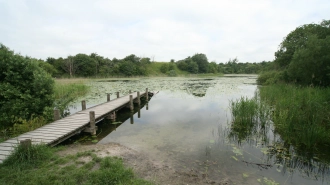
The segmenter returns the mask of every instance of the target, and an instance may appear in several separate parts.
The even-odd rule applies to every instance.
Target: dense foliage
[[[272,69],[278,72],[267,73],[260,76],[261,80],[258,82],[267,82],[268,84],[280,82],[287,82],[302,85],[322,86],[325,87],[330,85],[330,24],[330,20],[325,20],[318,24],[306,24],[298,27],[286,36],[280,45],[279,50],[275,52],[274,68]]]
[[[39,66],[38,62],[33,59],[16,54],[3,45],[1,45],[0,48],[0,120],[0,126],[3,127],[12,126],[14,118],[29,119],[34,115],[35,116],[42,115],[47,107],[53,106],[53,88],[54,82],[50,75]]]

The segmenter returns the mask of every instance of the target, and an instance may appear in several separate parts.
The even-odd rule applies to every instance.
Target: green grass
[[[38,184],[42,185],[49,184],[110,184],[117,185],[115,184],[127,185],[132,184],[139,185],[152,184],[152,183],[136,177],[131,169],[124,167],[122,159],[114,157],[107,157],[101,158],[96,156],[96,154],[92,151],[77,153],[76,155],[60,156],[56,153],[57,148],[50,148],[44,145],[33,145],[27,148],[20,147],[16,148],[13,154],[0,165],[0,184],[19,184],[30,185]]]
[[[239,99],[230,102],[230,107],[232,115],[232,120],[230,130],[229,137],[239,142],[239,143],[245,140],[247,140],[255,135],[264,135],[263,138],[266,139],[265,135],[267,131],[266,126],[270,119],[270,109],[266,105],[259,101],[257,93],[255,97],[250,99],[246,97],[242,97]]]
[[[89,81],[86,79],[62,79],[58,80],[55,80],[54,95],[56,100],[64,98],[66,98],[69,96],[74,98],[75,97],[83,96],[84,95],[88,92],[89,88],[86,84]]]
[[[330,145],[330,88],[325,89],[312,87],[299,87],[291,85],[274,85],[270,86],[265,86],[260,88],[260,93],[261,99],[273,107],[273,113],[272,118],[276,127],[276,131],[288,142],[296,145],[297,146],[305,147],[311,149],[325,145]]]
[[[165,64],[169,64],[169,62],[151,62],[148,66],[147,70],[148,72],[148,76],[154,77],[153,76],[159,77],[158,76],[160,77],[167,76],[168,76],[168,75],[161,72],[160,70],[161,66]],[[180,71],[182,70],[178,69],[176,65],[174,63],[174,69],[177,75],[180,76],[184,76],[189,74],[189,73],[185,71]]]
[[[86,79],[62,79],[58,80],[55,80],[54,92],[55,102],[55,107],[59,109],[60,111],[62,116],[65,116],[64,111],[69,104],[78,97],[84,96],[89,90],[90,88],[87,84],[88,80]]]
[[[257,124],[261,123],[262,126],[267,120],[272,120],[274,124],[276,133],[280,134],[282,140],[299,148],[303,148],[309,150],[318,150],[323,147],[330,146],[330,88],[325,89],[308,87],[299,87],[291,85],[272,85],[260,87],[259,96],[251,99],[246,98],[242,98],[231,103],[231,109],[233,118],[232,129],[239,136],[239,139],[244,139],[251,135]]]

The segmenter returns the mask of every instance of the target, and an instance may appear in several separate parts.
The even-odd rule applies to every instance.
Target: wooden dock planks
[[[27,139],[31,139],[32,144],[39,144],[43,143],[49,145],[55,145],[83,130],[89,126],[90,118],[89,112],[94,110],[95,114],[95,120],[100,120],[110,113],[118,110],[128,105],[130,101],[130,95],[133,95],[133,100],[137,98],[137,92],[134,92],[127,95],[87,109],[78,112],[74,114],[59,120],[55,121],[37,129],[23,134],[17,137],[9,139],[1,143],[0,144],[0,163],[5,160],[19,143],[23,140]],[[146,92],[140,93],[140,97],[145,96]]]

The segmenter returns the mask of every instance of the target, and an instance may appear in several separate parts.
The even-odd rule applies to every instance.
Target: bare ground
[[[141,178],[154,182],[155,184],[168,185],[201,185],[212,184],[221,185],[234,184],[227,178],[220,180],[212,180],[208,178],[207,174],[204,174],[191,169],[175,169],[175,165],[173,161],[165,160],[160,160],[153,157],[147,153],[143,153],[124,146],[117,143],[110,143],[106,144],[86,145],[76,144],[69,145],[66,149],[59,152],[60,155],[72,155],[81,152],[85,151],[94,150],[96,155],[100,157],[112,156],[116,156],[122,158],[126,167],[132,168],[136,175]]]

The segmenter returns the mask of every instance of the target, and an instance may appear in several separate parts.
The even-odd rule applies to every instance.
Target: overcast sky
[[[190,0],[45,0],[0,0],[0,42],[14,51],[23,55],[44,59],[51,57],[57,58],[80,53],[89,54],[93,52],[111,59],[115,57],[121,59],[130,54],[134,54],[140,57],[154,57],[154,61],[170,61],[170,59],[180,60],[197,53],[205,53],[209,61],[226,62],[231,58],[237,57],[240,62],[259,62],[264,60],[268,61],[274,59],[274,53],[285,36],[300,25],[311,23],[318,23],[324,19],[330,19],[330,0],[202,0],[196,1]]]

